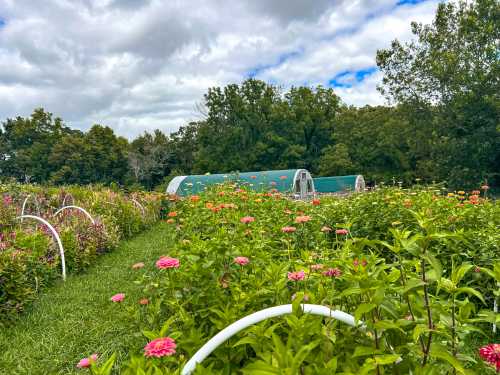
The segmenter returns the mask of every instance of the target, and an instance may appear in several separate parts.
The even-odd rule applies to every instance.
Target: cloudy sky
[[[438,0],[64,0],[0,0],[0,121],[19,115],[28,116],[34,108],[40,106],[62,118],[72,127],[86,129],[94,123],[109,125],[119,134],[131,138],[144,131],[158,128],[166,132],[174,131],[185,122],[199,118],[195,105],[201,102],[208,87],[240,82],[250,76],[285,87],[293,85],[321,85],[333,87],[346,103],[357,105],[385,103],[375,88],[381,77],[375,63],[376,49],[388,47],[392,39],[407,40],[411,38],[410,21],[431,22]]]

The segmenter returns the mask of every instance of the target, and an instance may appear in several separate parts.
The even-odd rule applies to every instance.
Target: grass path
[[[106,357],[115,351],[122,356],[129,350],[139,350],[145,342],[137,327],[133,326],[127,312],[122,306],[111,302],[109,297],[120,292],[126,293],[126,299],[139,300],[141,296],[137,286],[133,282],[136,276],[131,268],[132,264],[142,261],[148,265],[155,261],[161,255],[167,254],[169,242],[166,226],[158,223],[156,226],[131,240],[122,242],[116,250],[103,256],[85,273],[68,277],[66,283],[60,283],[44,291],[37,302],[12,327],[0,330],[0,374],[70,374],[77,373],[76,364],[81,358],[96,352]]]

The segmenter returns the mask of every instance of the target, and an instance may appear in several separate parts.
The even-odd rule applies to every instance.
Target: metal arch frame
[[[70,206],[65,206],[56,211],[53,216],[55,217],[56,216],[64,210],[67,209],[76,209],[82,212],[83,213],[89,218],[93,225],[95,225],[95,221],[88,211],[81,207],[73,205],[68,205]]]
[[[181,375],[190,375],[195,369],[197,364],[200,363],[214,351],[217,347],[242,330],[250,326],[270,318],[293,313],[293,309],[292,304],[281,305],[261,310],[251,314],[235,322],[228,326],[213,337],[195,353],[182,369]],[[356,323],[356,319],[351,315],[338,310],[332,310],[326,306],[309,304],[301,304],[302,312],[310,314],[333,318],[343,322],[351,326],[358,326],[361,328],[366,328],[362,322]]]
[[[38,216],[32,215],[22,215],[15,218],[21,220],[21,223],[25,218],[28,219],[33,219],[38,221],[42,223],[48,227],[56,241],[59,248],[61,262],[62,272],[62,277],[64,282],[66,279],[66,270],[64,250],[62,243],[62,242],[58,233],[55,229],[49,222],[42,218]]]
[[[38,216],[41,216],[40,205],[36,195],[30,193],[30,194],[27,195],[23,202],[21,212],[21,216],[24,216],[25,214],[26,205],[29,199],[32,197],[34,198],[36,206]]]

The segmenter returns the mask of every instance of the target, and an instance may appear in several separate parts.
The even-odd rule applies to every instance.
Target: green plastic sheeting
[[[347,176],[338,176],[326,177],[314,178],[314,183],[315,189],[317,193],[337,193],[356,192],[360,192],[364,190],[365,185],[363,176],[359,175],[351,175]]]
[[[182,176],[175,177],[168,186],[167,193],[176,194],[182,196],[201,193],[207,188],[214,185],[226,183],[236,183],[240,186],[249,188],[256,191],[268,191],[272,189],[285,193],[300,192],[300,188],[297,192],[295,181],[302,172],[307,174],[308,191],[314,192],[314,187],[310,173],[303,169],[291,169],[287,170],[281,170],[254,172],[235,173]]]

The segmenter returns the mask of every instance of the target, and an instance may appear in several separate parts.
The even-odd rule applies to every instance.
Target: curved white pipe
[[[68,205],[70,206],[65,206],[56,211],[53,216],[56,216],[61,212],[66,209],[76,209],[82,212],[83,213],[91,220],[92,224],[95,224],[95,220],[93,218],[86,210],[81,207],[73,205]]]
[[[21,221],[25,218],[33,219],[39,221],[48,227],[56,241],[58,245],[60,254],[63,281],[67,280],[66,279],[66,271],[65,260],[64,249],[60,238],[57,232],[53,226],[48,222],[42,218],[38,216],[30,215],[21,215],[23,216],[16,217],[16,219],[20,219]]]
[[[26,205],[30,197],[33,197],[35,201],[38,216],[40,216],[41,215],[40,210],[40,208],[38,200],[35,195],[32,194],[28,194],[23,202],[21,214],[21,216],[23,216],[25,215],[25,211]],[[23,221],[22,219],[21,221]]]
[[[74,206],[74,196],[73,198],[72,194],[68,193],[69,194],[66,194],[64,198],[62,203],[63,207],[66,205],[66,199],[69,197],[71,197],[72,203]]]
[[[136,206],[137,206],[141,209],[142,215],[143,216],[145,216],[145,209],[136,199],[132,198],[131,201],[134,202]]]
[[[193,372],[197,364],[202,362],[208,356],[220,345],[237,333],[250,326],[266,319],[278,316],[292,313],[292,305],[288,304],[267,308],[249,315],[241,319],[230,325],[221,331],[200,348],[186,364],[182,370],[181,375],[188,375]],[[323,316],[333,318],[343,322],[351,326],[356,326],[355,318],[351,315],[341,311],[331,309],[325,306],[309,304],[301,304],[304,313]],[[361,322],[358,325],[363,328],[364,326]]]

